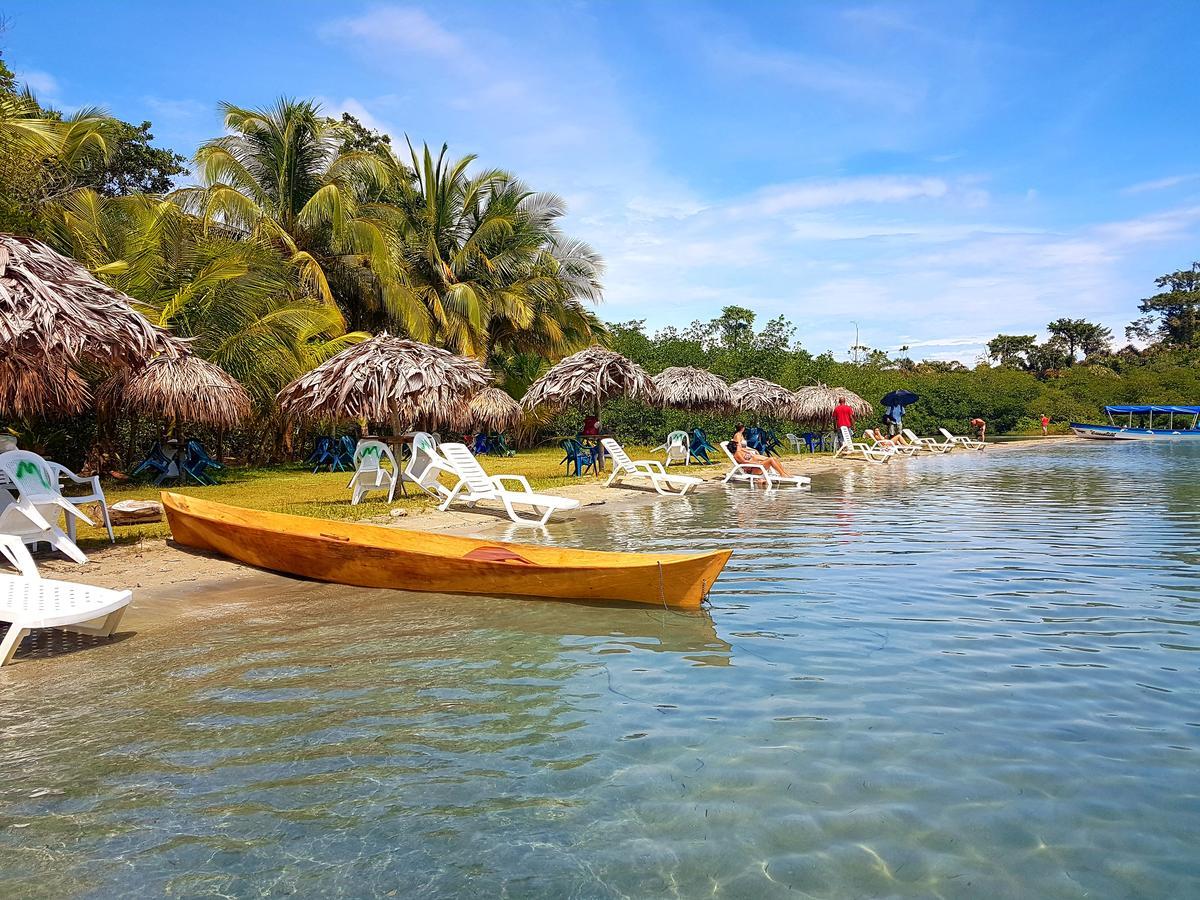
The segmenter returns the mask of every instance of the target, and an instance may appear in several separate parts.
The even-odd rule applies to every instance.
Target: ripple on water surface
[[[369,894],[567,896],[1193,896],[1200,892],[1200,805],[1195,774],[1200,736],[1197,450],[1169,445],[1046,444],[988,454],[957,454],[817,477],[811,492],[769,494],[734,488],[553,528],[552,539],[568,545],[630,549],[732,545],[738,550],[704,613],[409,595],[298,583],[267,599],[248,617],[164,631],[0,672],[0,894],[10,896]]]

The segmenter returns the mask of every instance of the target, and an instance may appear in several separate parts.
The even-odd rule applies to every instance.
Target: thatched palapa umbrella
[[[19,350],[0,349],[0,415],[21,418],[39,418],[54,415],[74,415],[86,409],[91,399],[87,383],[74,369],[62,362],[55,364],[50,360],[33,357]]]
[[[234,427],[250,413],[251,400],[244,388],[221,368],[191,353],[178,356],[157,356],[138,368],[117,375],[107,381],[98,392],[99,403],[112,409],[129,408],[154,417],[174,421],[178,430],[184,422],[226,429]]]
[[[653,381],[659,393],[660,401],[663,405],[687,409],[704,409],[721,410],[729,408],[733,403],[730,387],[722,378],[703,368],[686,367],[669,367],[653,377]]]
[[[832,423],[834,408],[838,405],[838,398],[843,398],[854,411],[857,416],[869,415],[873,410],[873,406],[855,393],[842,388],[831,388],[823,384],[799,388],[793,395],[791,413],[797,420],[818,423]]]
[[[792,392],[773,382],[757,377],[752,376],[734,383],[730,388],[734,405],[739,409],[765,414],[778,414],[789,409],[793,400]]]
[[[524,411],[519,403],[499,387],[489,387],[479,392],[470,400],[468,408],[471,421],[486,428],[502,431],[519,423],[524,418]]]
[[[34,239],[0,233],[0,359],[8,362],[6,375],[17,375],[16,381],[6,377],[0,390],[0,414],[13,415],[79,412],[91,398],[75,368],[83,363],[107,368],[135,365],[156,354],[175,355],[186,351],[184,343],[156,327],[134,309],[130,298],[93,277],[78,263]],[[13,367],[31,364],[48,370],[36,375],[15,371]],[[34,391],[43,391],[42,397],[29,395]]]
[[[424,419],[460,421],[465,414],[467,399],[492,382],[491,373],[476,360],[455,355],[443,349],[383,333],[343,351],[287,386],[278,396],[283,411],[288,415],[319,419],[361,419],[379,422],[390,421],[395,434],[399,435],[401,419],[409,422]]]
[[[602,402],[612,396],[623,396],[653,402],[657,400],[658,392],[653,381],[643,368],[616,352],[595,345],[565,358],[555,365],[531,385],[522,401],[523,406],[527,411],[539,406],[559,408],[576,403],[593,403],[598,415]]]

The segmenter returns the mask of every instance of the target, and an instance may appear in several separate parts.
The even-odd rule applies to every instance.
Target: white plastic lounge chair
[[[726,455],[731,465],[731,469],[723,479],[723,484],[732,481],[747,482],[754,488],[761,480],[768,489],[780,484],[793,486],[797,488],[811,484],[811,479],[807,476],[782,476],[759,464],[753,463],[738,463],[735,457],[728,447],[729,441],[719,441],[718,445]]]
[[[665,465],[669,466],[672,461],[682,462],[686,465],[690,463],[690,437],[686,431],[677,430],[670,433],[664,444],[654,448],[651,452],[665,451]]]
[[[633,461],[617,441],[611,438],[602,438],[601,443],[613,462],[613,471],[605,486],[609,486],[616,480],[635,479],[648,480],[658,493],[666,495],[682,495],[701,483],[703,479],[692,476],[666,474],[664,465],[658,461],[648,460]]]
[[[26,549],[22,540],[14,535],[0,534],[0,555],[16,568],[22,576],[30,578],[38,578],[38,571],[32,557]]]
[[[48,461],[52,471],[59,480],[60,492],[63,479],[75,484],[90,486],[91,492],[85,495],[64,494],[63,499],[77,507],[92,503],[99,503],[104,524],[111,542],[116,543],[106,499],[100,484],[99,476],[84,477],[78,475],[59,463]],[[76,538],[76,519],[72,516],[66,516],[67,534],[73,542]]]
[[[132,598],[131,591],[117,591],[62,581],[0,574],[0,621],[10,622],[9,630],[0,644],[0,666],[9,663],[23,637],[33,629],[53,628],[99,636],[111,636]]]
[[[956,436],[951,433],[945,428],[939,428],[939,431],[948,442],[956,446],[968,449],[981,450],[986,448],[986,443],[966,436]]]
[[[952,451],[955,445],[951,442],[939,443],[935,438],[926,438],[917,436],[911,429],[905,428],[902,433],[913,445],[925,450],[936,453],[944,453]]]
[[[862,442],[855,442],[848,426],[841,426],[840,431],[842,441],[836,452],[834,457],[851,457],[856,455],[873,462],[889,462],[895,454],[894,448],[879,446]]]
[[[449,494],[449,490],[439,482],[438,477],[442,472],[454,472],[438,452],[436,443],[432,435],[424,432],[415,432],[412,436],[409,459],[402,475],[403,480],[414,483],[424,491],[432,496],[443,499]]]
[[[19,492],[15,500],[7,491],[0,491],[0,533],[18,536],[24,544],[36,547],[40,543],[47,543],[81,565],[88,559],[64,531],[56,525],[60,513],[80,519],[88,524],[93,524],[91,519],[62,497],[58,488],[58,482],[48,462],[36,454],[26,451],[16,450],[0,454],[0,469]]]
[[[901,443],[882,437],[882,431],[867,429],[864,433],[864,439],[869,439],[873,447],[883,450],[892,450],[895,454],[907,457],[911,457],[920,452],[920,447]]]
[[[460,443],[442,443],[438,449],[459,480],[438,509],[445,511],[455,499],[461,499],[471,506],[482,500],[496,500],[503,504],[509,517],[514,523],[544,526],[554,512],[575,509],[581,505],[578,500],[533,492],[524,475],[488,475],[468,448]],[[523,517],[515,511],[514,505],[527,506],[544,512],[539,519]],[[510,480],[522,486],[520,491],[510,490],[503,485]]]
[[[359,440],[354,455],[355,470],[348,484],[353,490],[351,505],[358,505],[364,495],[371,491],[388,491],[388,503],[393,502],[399,468],[391,449],[381,441],[373,440]],[[385,459],[391,463],[391,471],[383,468],[382,463]]]

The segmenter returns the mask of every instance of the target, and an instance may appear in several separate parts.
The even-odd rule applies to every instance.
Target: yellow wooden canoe
[[[613,600],[686,608],[699,607],[732,553],[728,550],[691,554],[601,552],[491,541],[474,538],[416,532],[245,509],[164,491],[161,496],[174,540],[182,545],[222,554],[254,566],[322,581],[358,586],[432,592],[527,596],[562,599]]]

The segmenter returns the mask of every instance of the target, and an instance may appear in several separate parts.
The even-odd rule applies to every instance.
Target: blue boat
[[[1070,427],[1076,435],[1087,438],[1106,440],[1153,440],[1200,439],[1200,406],[1180,405],[1114,405],[1103,408],[1109,419],[1109,425],[1070,422]],[[1118,420],[1122,417],[1126,418],[1124,425]],[[1135,427],[1134,416],[1140,417]],[[1160,417],[1156,424],[1155,415]]]

